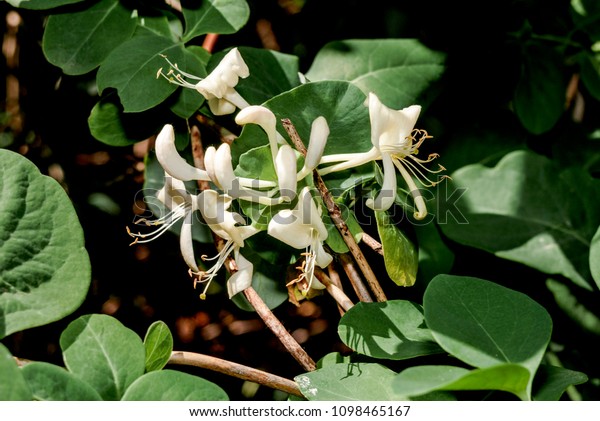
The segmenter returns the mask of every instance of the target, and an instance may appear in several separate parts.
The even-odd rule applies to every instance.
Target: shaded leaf
[[[521,76],[514,95],[514,109],[524,127],[529,131],[535,134],[541,134],[551,129],[556,123],[564,111],[565,95],[567,83],[562,73],[563,65],[561,56],[554,49],[533,43],[524,50]]]
[[[493,169],[480,165],[469,165],[452,174],[453,184],[459,196],[453,207],[441,210],[461,218],[448,218],[447,223],[439,225],[445,235],[457,242],[489,251],[500,257],[520,262],[549,274],[560,274],[570,279],[578,285],[587,289],[591,288],[587,279],[591,279],[589,257],[591,241],[600,222],[600,182],[591,178],[586,172],[578,168],[560,169],[552,162],[546,158],[527,151],[516,151],[506,155]]]
[[[0,149],[0,338],[15,332],[56,321],[68,315],[78,308],[84,300],[90,284],[90,262],[84,243],[83,231],[71,202],[62,187],[52,178],[42,175],[34,164],[19,154]]]
[[[592,276],[597,286],[600,288],[600,226],[593,237],[591,241],[589,263]]]
[[[144,340],[144,345],[146,353],[145,364],[145,372],[160,370],[167,364],[173,350],[173,337],[167,325],[161,321],[156,321],[149,327]]]
[[[83,2],[87,0],[5,0],[10,4],[15,7],[20,8],[36,10],[42,10],[49,9],[65,5]]]
[[[381,365],[372,363],[347,363],[329,365],[311,372],[305,373],[294,378],[302,393],[308,400],[331,401],[350,401],[354,400],[365,401],[376,401],[407,400],[406,396],[396,393],[392,386],[396,373]]]
[[[537,391],[535,390],[533,398],[537,401],[558,401],[561,397],[568,387],[584,383],[588,381],[588,377],[583,373],[559,367],[545,365],[541,365],[536,376],[534,386],[538,385]]]
[[[600,318],[587,308],[582,300],[579,300],[577,296],[572,292],[568,286],[553,279],[549,279],[545,282],[547,287],[553,295],[557,305],[567,316],[585,330],[600,336]]]
[[[209,381],[193,375],[172,370],[164,370],[160,371],[155,371],[145,374],[137,379],[126,391],[122,399],[125,401],[227,401],[229,399],[225,391],[215,384]]]
[[[399,373],[394,381],[393,385],[397,393],[404,394],[408,396],[417,396],[439,390],[497,390],[509,392],[514,394],[523,400],[529,400],[526,390],[529,378],[529,373],[527,369],[519,365],[513,364],[503,364],[480,369],[472,370],[451,366],[422,366],[410,367]]]
[[[435,354],[443,351],[435,342],[431,332],[425,324],[422,308],[417,304],[407,301],[397,300],[380,303],[358,303],[343,316],[338,325],[338,333],[342,341],[349,347],[357,352],[371,357],[396,360],[407,359],[423,355]]]
[[[32,394],[24,378],[22,373],[18,367],[16,362],[7,348],[0,342],[0,377],[2,380],[0,383],[0,401],[25,401],[32,400]]]
[[[330,42],[319,51],[306,75],[309,81],[330,80],[346,80],[352,82],[366,94],[373,91],[387,107],[398,109],[417,103],[422,104],[430,102],[433,84],[443,75],[445,57],[443,53],[429,49],[416,39],[376,39],[372,40],[347,40]]]
[[[424,311],[426,323],[438,344],[449,353],[462,361],[479,368],[484,368],[506,363],[519,364],[529,371],[530,375],[527,396],[531,391],[531,383],[549,342],[552,329],[552,320],[544,308],[527,296],[494,283],[476,278],[442,275],[438,275],[430,283],[424,295]]]
[[[132,36],[138,21],[132,17],[132,11],[126,7],[118,0],[101,0],[90,7],[77,12],[56,14],[50,15],[44,33],[42,46],[45,56],[49,62],[61,68],[66,74],[75,75],[87,73],[101,64],[112,51]]]
[[[418,265],[418,256],[414,246],[411,242],[393,222],[386,211],[375,211],[378,232],[380,237],[383,249],[385,266],[389,277],[399,286],[411,286],[415,284]]]
[[[181,1],[186,26],[184,36],[184,41],[186,42],[198,36],[210,33],[225,34],[235,33],[244,26],[248,19],[250,11],[246,0],[205,0],[201,2],[186,0]]]
[[[142,342],[135,332],[125,327],[118,320],[106,315],[95,314],[83,316],[70,323],[60,336],[60,344],[65,364],[69,371],[79,378],[92,386],[104,400],[119,400],[131,384],[144,373],[145,363],[145,350]]]
[[[23,376],[32,392],[34,400],[43,401],[97,401],[102,400],[100,396],[90,385],[79,379],[63,368],[55,365],[43,362],[32,362],[25,365],[22,369]]]

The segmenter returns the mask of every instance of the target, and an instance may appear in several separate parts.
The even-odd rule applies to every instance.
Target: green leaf
[[[121,400],[128,401],[227,401],[229,399],[225,391],[215,384],[199,377],[184,373],[172,370],[164,370],[160,371],[156,371],[145,374],[136,380],[127,390]]]
[[[89,384],[97,391],[104,400],[119,400],[130,385],[145,372],[145,351],[143,343],[136,333],[125,327],[118,320],[106,315],[95,314],[83,316],[70,323],[60,336],[60,345],[66,367],[77,377]]]
[[[250,149],[242,154],[239,158],[239,163],[235,170],[235,174],[239,177],[244,177],[262,180],[265,181],[277,181],[277,178],[269,144]]]
[[[66,74],[75,75],[87,73],[101,64],[112,51],[132,36],[138,21],[131,16],[131,10],[126,7],[118,0],[102,0],[86,9],[72,13],[53,14],[49,17],[44,33],[42,46],[45,56],[49,62],[61,68]]]
[[[6,150],[0,150],[0,338],[15,332],[49,323],[61,319],[76,310],[85,299],[90,283],[90,262],[84,243],[83,231],[73,207],[63,188],[52,178],[42,175],[34,164],[19,154]]]
[[[235,89],[251,104],[261,104],[277,95],[290,90],[300,85],[299,75],[298,77],[299,66],[298,57],[270,50],[248,47],[239,47],[238,49],[249,69],[250,74],[246,79],[241,79]],[[215,54],[212,64],[219,63],[223,54]]]
[[[102,400],[100,396],[90,385],[74,376],[63,368],[55,365],[43,362],[32,362],[25,365],[21,371],[33,395],[33,399],[39,401],[97,401]]]
[[[157,132],[162,128],[163,121],[161,121],[163,117],[158,109],[154,109],[139,113],[124,113],[121,105],[117,96],[113,93],[103,98],[94,106],[88,119],[88,124],[91,134],[98,140],[106,144],[113,146],[127,146],[148,138]]]
[[[167,363],[173,350],[173,337],[167,325],[161,321],[156,321],[149,327],[144,340],[144,345],[146,354],[145,363],[145,371],[148,372],[161,370]]]
[[[529,378],[529,372],[524,367],[514,364],[502,364],[481,369],[472,370],[451,366],[422,366],[410,367],[398,374],[393,384],[397,393],[409,396],[417,396],[440,390],[497,390],[509,392],[514,394],[523,400],[529,400],[526,390]]]
[[[593,334],[600,335],[600,318],[587,308],[586,307],[583,300],[579,300],[577,296],[573,294],[568,286],[553,279],[549,279],[545,282],[547,287],[553,295],[557,305],[569,318],[582,328]]]
[[[531,383],[549,342],[552,329],[552,320],[544,308],[527,296],[494,283],[476,278],[442,275],[438,275],[430,283],[423,297],[425,320],[438,344],[449,353],[467,364],[480,368],[484,368],[506,363],[518,364],[527,369],[530,374],[527,395],[531,393]]]
[[[86,1],[87,0],[5,0],[14,7],[35,10],[41,10],[50,9],[61,6],[70,4],[79,3]]]
[[[328,401],[380,401],[407,400],[406,396],[396,393],[392,386],[396,373],[381,365],[372,363],[355,363],[328,365],[320,369],[297,376],[294,379],[303,395],[309,400]]]
[[[202,63],[196,55],[185,49],[181,43],[176,43],[170,39],[160,36],[148,31],[142,31],[140,35],[134,37],[117,47],[106,59],[100,68],[97,77],[98,88],[100,92],[109,87],[116,88],[125,112],[141,112],[160,104],[176,90],[177,86],[162,78],[157,79],[157,72],[168,65],[163,56],[166,56],[173,63],[193,74],[201,74],[204,70]]]
[[[432,223],[415,226],[415,232],[418,243],[418,279],[427,283],[436,275],[444,273],[449,273],[454,263],[454,253],[444,242],[441,237],[436,224]]]
[[[443,75],[445,57],[443,53],[429,49],[416,39],[376,39],[372,40],[353,40],[335,41],[327,44],[320,50],[306,75],[309,81],[330,80],[348,80],[367,93],[374,92],[387,107],[399,109],[417,103],[421,104],[431,102],[433,84]]]
[[[587,289],[591,289],[588,279],[591,279],[589,257],[591,241],[600,223],[600,181],[592,179],[584,170],[577,168],[562,169],[546,158],[527,151],[516,151],[507,155],[492,169],[479,164],[467,166],[452,174],[453,183],[458,200],[442,211],[454,217],[439,225],[445,235],[457,242],[489,251],[502,258],[522,263],[549,274],[560,274],[570,279],[578,285]]]
[[[170,107],[171,111],[178,116],[184,119],[190,118],[193,114],[197,112],[206,99],[194,89],[182,88],[176,96],[176,100]],[[185,50],[194,56],[201,65],[199,68],[196,64],[195,67],[195,75],[199,77],[205,77],[207,73],[205,68],[209,61],[211,55],[204,48],[196,46],[189,46]]]
[[[536,376],[534,386],[539,385],[534,394],[534,400],[539,401],[558,401],[561,397],[568,387],[584,383],[588,381],[588,377],[583,373],[566,369],[565,368],[546,365],[541,365]]]
[[[589,263],[592,276],[596,284],[600,289],[600,228],[599,226],[591,241],[589,257]]]
[[[590,93],[595,99],[600,100],[600,54],[585,54],[585,53],[580,56],[579,61],[581,72],[581,77],[583,82]]]
[[[565,94],[567,84],[562,73],[563,65],[561,56],[554,49],[536,44],[527,47],[522,54],[523,60],[521,76],[514,95],[514,109],[520,121],[527,130],[534,134],[540,134],[549,130],[553,127],[564,112]]]
[[[375,211],[378,232],[380,237],[383,249],[385,266],[389,277],[399,286],[411,286],[415,284],[418,265],[418,256],[414,246],[412,243],[393,222],[387,212]]]
[[[0,343],[0,377],[2,380],[0,383],[0,401],[23,401],[32,400],[32,394],[24,378],[13,357],[9,351],[4,345]]]
[[[425,324],[422,308],[417,304],[402,300],[394,300],[381,303],[358,303],[343,316],[338,325],[338,334],[345,345],[359,353],[376,358],[399,360],[443,352],[441,348],[436,344],[431,332]]]
[[[327,211],[323,208],[322,218],[328,232],[328,236],[325,243],[336,253],[347,253],[349,250],[342,236],[329,215]],[[349,230],[357,243],[361,240],[363,231],[353,211],[343,204],[341,203],[337,203],[341,213],[342,218],[348,227]]]
[[[249,17],[250,11],[246,0],[205,0],[200,2],[189,0],[182,0],[182,9],[185,20],[186,27],[184,35],[184,43],[198,36],[210,33],[225,34],[231,34],[236,32],[244,26]]]

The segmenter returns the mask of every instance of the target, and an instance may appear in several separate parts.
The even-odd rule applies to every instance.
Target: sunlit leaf
[[[97,401],[102,400],[100,396],[90,385],[76,377],[63,368],[55,365],[43,362],[32,362],[25,365],[22,369],[22,373],[33,395],[33,399],[40,401]]]
[[[76,310],[85,299],[90,283],[90,262],[84,243],[83,231],[71,202],[62,187],[53,179],[40,173],[35,165],[19,154],[6,150],[0,151],[0,338],[15,332],[59,320]]]
[[[121,400],[128,401],[224,401],[229,400],[225,391],[215,384],[197,376],[181,372],[170,370],[164,370],[147,373],[138,378],[127,390]]]
[[[365,93],[374,92],[388,107],[399,109],[416,103],[423,104],[431,101],[432,87],[444,72],[445,53],[430,49],[415,39],[377,39],[375,40],[353,40],[335,41],[327,44],[319,51],[306,75],[309,81],[330,80],[347,80],[359,87]]]
[[[101,0],[90,7],[73,13],[52,14],[48,19],[43,38],[43,50],[49,62],[59,67],[67,74],[75,75],[87,73],[100,65],[113,50],[131,37],[137,24],[137,19],[132,17],[132,11],[125,6],[118,0]]]
[[[205,0],[200,2],[189,0],[183,0],[181,3],[186,26],[184,36],[184,41],[186,42],[198,36],[210,33],[225,34],[229,34],[237,32],[247,22],[250,11],[246,0]]]
[[[27,9],[38,10],[42,10],[49,9],[65,5],[83,2],[87,0],[5,0],[10,4],[15,7]]]
[[[18,367],[16,361],[6,347],[0,342],[0,376],[3,380],[0,383],[0,401],[9,401],[13,400],[18,401],[32,400],[32,394],[24,378],[22,373]]]
[[[131,384],[144,373],[145,365],[145,351],[143,343],[136,333],[122,325],[118,320],[106,315],[94,314],[80,317],[71,323],[61,334],[60,343],[66,368],[77,377],[89,384],[99,393],[103,400],[119,400]]]
[[[377,226],[383,249],[385,266],[389,277],[399,286],[411,286],[415,284],[418,265],[418,256],[414,246],[411,242],[394,223],[386,211],[375,211]]]
[[[338,328],[338,333],[342,341],[350,348],[359,353],[376,358],[399,360],[408,359],[418,356],[438,353],[443,351],[435,342],[431,332],[426,326],[421,306],[412,302],[400,300],[392,300],[381,303],[358,303],[345,314],[340,321]]]
[[[145,366],[147,372],[159,370],[163,368],[167,363],[173,350],[173,337],[167,325],[161,321],[156,321],[149,327],[144,340],[144,345],[146,353]]]

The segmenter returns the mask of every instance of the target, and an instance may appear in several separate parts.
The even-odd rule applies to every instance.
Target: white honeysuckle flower
[[[155,144],[156,155],[159,162],[167,174],[176,179],[184,181],[198,180],[211,181],[207,172],[198,168],[189,165],[176,149],[174,128],[171,124],[166,124],[157,136]]]
[[[159,227],[154,231],[146,234],[138,233],[132,233],[127,226],[127,233],[136,240],[131,244],[137,244],[146,243],[159,237],[179,221],[183,219],[183,222],[180,233],[180,247],[182,255],[190,270],[197,272],[199,270],[194,257],[192,233],[193,212],[198,209],[198,205],[197,196],[188,193],[182,181],[165,174],[165,184],[158,192],[156,196],[170,211],[163,216],[155,220],[150,220],[143,218],[135,222],[137,224],[143,224],[147,226],[155,226]]]
[[[269,141],[272,157],[274,162],[277,155],[278,149],[278,133],[276,129],[276,117],[271,110],[263,106],[252,105],[243,109],[236,115],[235,120],[238,125],[255,124],[261,127],[265,132]]]
[[[279,149],[274,163],[278,179],[279,193],[281,198],[286,201],[290,202],[295,198],[297,186],[296,167],[297,159],[296,154],[292,148],[288,145],[282,145]]]
[[[220,187],[215,177],[215,168],[214,166],[216,151],[214,147],[207,148],[204,159],[206,170],[199,169],[189,164],[178,152],[175,145],[175,133],[172,125],[168,124],[163,127],[156,139],[155,147],[157,159],[167,174],[179,180],[186,181],[195,180],[212,181]],[[238,181],[242,187],[271,188],[276,186],[276,182],[261,180],[257,180],[240,177]]]
[[[224,115],[233,113],[238,108],[242,109],[249,106],[248,102],[234,89],[240,78],[245,78],[249,76],[249,70],[240,53],[237,48],[234,48],[225,55],[221,61],[207,77],[201,78],[182,71],[174,64],[167,59],[167,61],[172,68],[165,76],[159,69],[158,76],[162,75],[172,83],[188,88],[195,89],[205,97],[212,113],[216,115]],[[195,84],[186,81],[184,77],[194,80],[200,80]]]
[[[301,179],[312,173],[312,172],[319,164],[322,158],[323,153],[330,131],[326,120],[323,116],[319,116],[312,122],[309,143],[303,167],[297,175],[297,180]]]
[[[423,186],[431,187],[439,183],[445,176],[437,181],[430,180],[423,171],[435,174],[446,169],[440,165],[437,170],[430,170],[423,165],[437,158],[438,154],[432,154],[425,160],[417,158],[418,149],[426,138],[430,138],[425,131],[413,129],[422,108],[416,104],[401,110],[393,110],[384,105],[374,93],[369,93],[368,102],[371,126],[371,141],[373,145],[372,149],[364,153],[339,154],[324,156],[321,160],[321,164],[340,162],[334,165],[320,169],[319,173],[323,175],[361,165],[373,160],[382,160],[384,177],[381,191],[375,199],[368,199],[366,205],[375,210],[388,210],[395,201],[396,193],[396,176],[394,166],[399,170],[409,189],[414,200],[416,209],[414,215],[415,219],[424,219],[427,214],[426,204],[414,180],[417,179]]]
[[[314,268],[315,264],[323,268],[327,267],[334,258],[324,250],[323,243],[327,238],[328,232],[321,218],[320,213],[310,193],[309,187],[305,187],[301,191],[298,198],[298,202],[294,209],[285,209],[278,212],[269,222],[267,231],[269,235],[296,249],[304,249],[305,261],[301,267],[302,273],[297,281],[304,280],[309,284],[305,291],[311,288],[325,288],[318,280],[314,279]]]
[[[232,197],[225,195],[221,195],[213,190],[205,190],[197,195],[197,207],[206,223],[213,232],[226,241],[224,246],[216,256],[209,258],[202,256],[202,260],[207,261],[216,260],[213,266],[205,271],[197,270],[190,273],[198,278],[198,283],[204,284],[204,288],[200,296],[203,300],[210,284],[232,251],[239,270],[228,279],[228,290],[231,296],[251,285],[252,273],[253,268],[251,263],[240,254],[240,250],[244,245],[244,240],[260,231],[256,228],[245,224],[244,218],[239,214],[228,210],[232,202]]]

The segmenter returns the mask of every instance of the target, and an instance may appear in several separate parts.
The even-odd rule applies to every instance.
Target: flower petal
[[[297,212],[287,209],[278,212],[269,222],[267,231],[269,235],[296,249],[303,249],[311,245],[312,239],[312,230],[310,225],[303,225],[301,219]]]
[[[253,267],[252,263],[245,259],[237,247],[234,253],[234,258],[238,267],[238,271],[229,278],[227,282],[227,287],[229,298],[246,289],[252,285]]]
[[[243,108],[236,116],[235,120],[238,125],[255,124],[260,126],[264,130],[267,135],[271,149],[273,160],[276,157],[278,141],[277,141],[276,118],[272,111],[265,107],[253,105]]]
[[[311,171],[316,168],[320,161],[330,132],[326,119],[324,117],[320,116],[313,121],[311,128],[309,144],[305,161],[305,166]]]
[[[199,272],[199,269],[197,265],[193,247],[192,227],[193,217],[193,212],[188,212],[185,217],[183,221],[182,226],[180,233],[180,249],[184,260],[190,269],[195,272]]]
[[[296,155],[293,149],[288,145],[282,145],[279,149],[278,153],[274,162],[278,180],[280,196],[288,201],[292,201],[296,195],[297,182],[296,173]]]
[[[209,181],[210,179],[205,171],[194,167],[187,163],[187,161],[179,155],[175,145],[175,136],[173,126],[169,124],[166,124],[156,138],[156,143],[155,147],[157,159],[167,174],[175,178],[183,181],[196,180],[202,180]]]
[[[390,155],[385,152],[382,156],[384,178],[381,190],[379,194],[375,199],[368,199],[365,204],[371,209],[383,211],[389,209],[395,201],[396,193],[396,176],[394,163]]]

